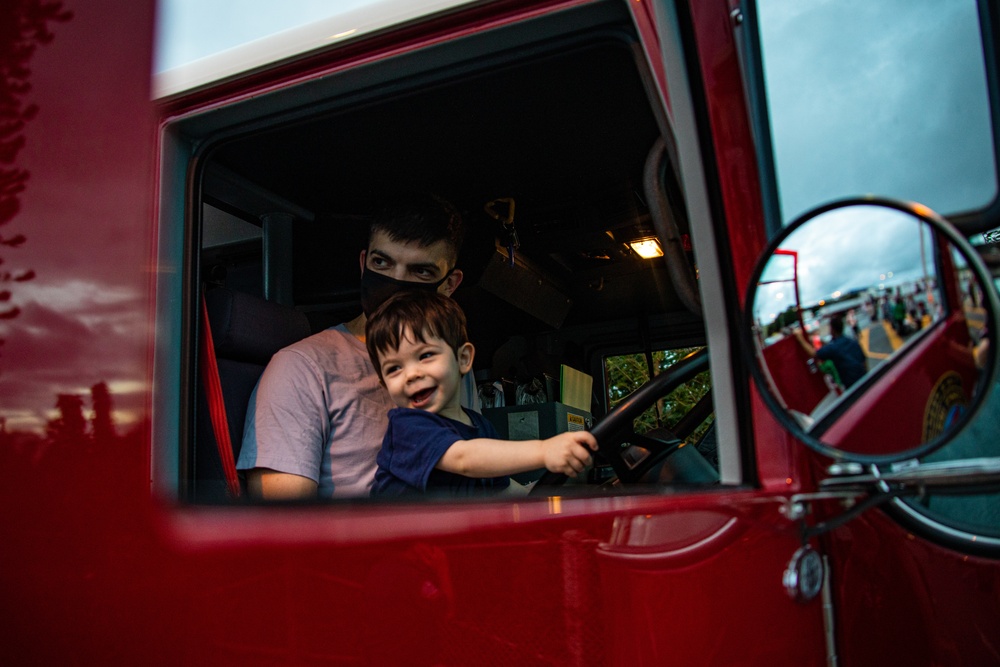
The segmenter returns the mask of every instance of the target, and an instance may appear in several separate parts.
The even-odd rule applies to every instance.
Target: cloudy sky
[[[976,1],[966,0],[760,0],[759,9],[773,135],[784,219],[791,219],[821,203],[847,196],[874,194],[920,202],[945,215],[979,208],[993,199],[997,190]]]
[[[796,229],[782,244],[782,248],[798,252],[798,276],[801,304],[810,306],[822,300],[830,300],[854,290],[894,286],[919,280],[935,274],[928,229],[910,215],[894,210],[871,206],[836,209]],[[765,324],[773,320],[776,315],[795,303],[792,282],[774,282],[760,287],[755,303],[755,319]],[[765,269],[762,281],[789,280],[793,275],[792,264],[788,256],[775,256]]]

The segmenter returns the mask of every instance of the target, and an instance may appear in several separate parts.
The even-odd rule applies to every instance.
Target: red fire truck
[[[167,32],[172,3],[59,0],[11,0],[0,5],[0,429],[2,659],[5,664],[600,665],[1000,664],[1000,463],[995,348],[990,345],[1000,309],[994,282],[1000,150],[1000,10],[990,1],[805,3],[770,0],[459,0],[347,3],[325,16],[188,62],[154,67],[154,46]],[[391,189],[433,191],[462,209],[469,229],[459,262],[466,278],[454,295],[468,316],[483,407],[511,438],[587,425],[601,444],[593,468],[577,480],[533,475],[526,495],[467,500],[350,498],[276,503],[241,497],[223,461],[240,447],[247,396],[274,350],[358,314],[358,261],[372,208]],[[861,349],[865,368],[855,379],[829,351],[842,344]],[[591,379],[582,404],[569,401],[562,372]],[[201,23],[221,32],[227,21],[206,14]]]

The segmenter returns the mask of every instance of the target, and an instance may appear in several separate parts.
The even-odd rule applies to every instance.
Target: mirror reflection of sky
[[[997,189],[977,5],[975,0],[759,0],[758,6],[773,139],[783,218],[786,222],[820,204],[843,197],[872,194],[920,202],[945,215],[981,208],[995,198]]]
[[[800,304],[807,309],[815,306],[821,301],[833,301],[854,292],[872,293],[903,286],[904,290],[917,281],[936,275],[929,228],[910,215],[899,211],[873,206],[853,206],[828,212],[798,228],[781,244],[780,249],[797,252],[798,264],[797,269]],[[764,268],[754,305],[754,318],[763,325],[773,321],[777,315],[795,304],[792,262],[789,256],[775,255]]]

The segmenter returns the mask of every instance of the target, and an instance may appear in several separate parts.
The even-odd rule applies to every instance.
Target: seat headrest
[[[213,339],[217,355],[223,358],[266,365],[276,351],[311,334],[309,322],[305,314],[289,306],[267,301],[261,298],[227,288],[217,288],[207,292],[205,297]]]

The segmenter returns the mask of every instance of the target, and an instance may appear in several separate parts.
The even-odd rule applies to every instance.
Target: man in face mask
[[[387,412],[394,406],[369,360],[364,340],[366,317],[395,292],[404,289],[436,290],[450,296],[462,281],[463,273],[455,267],[464,232],[461,216],[448,202],[431,196],[386,207],[373,220],[366,249],[360,253],[362,314],[352,320],[309,337],[276,353],[260,378],[249,402],[242,448],[236,468],[247,471],[248,490],[252,496],[266,498],[367,496],[374,479],[377,455],[387,423]]]

